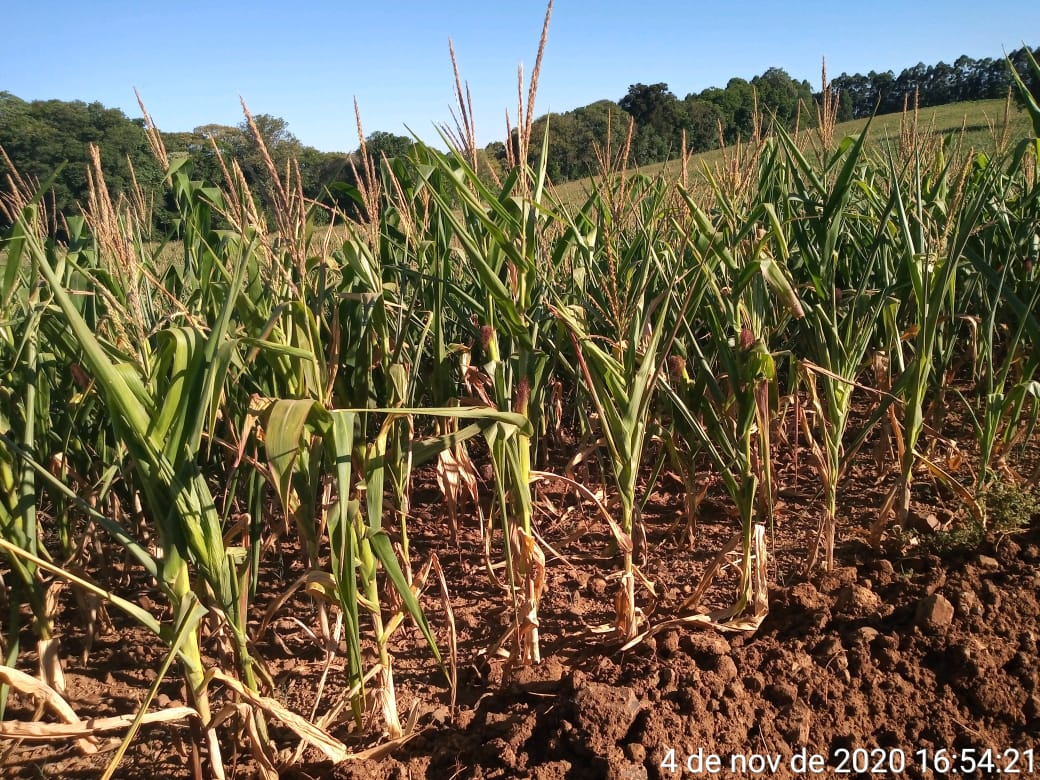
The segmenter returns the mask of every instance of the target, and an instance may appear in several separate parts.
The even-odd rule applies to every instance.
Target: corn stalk
[[[757,627],[768,610],[767,595],[763,589],[765,566],[764,527],[772,522],[773,499],[770,436],[771,422],[777,395],[775,362],[767,344],[783,313],[802,317],[801,305],[786,271],[787,247],[777,215],[769,205],[760,205],[739,223],[716,225],[687,194],[685,201],[693,222],[689,261],[704,289],[704,303],[679,321],[670,383],[666,387],[676,431],[695,442],[715,465],[737,508],[740,530],[731,547],[738,551],[740,576],[736,597],[731,606],[711,616],[717,622],[726,626]],[[702,594],[716,571],[714,565],[705,575],[694,596]]]
[[[853,392],[865,364],[866,353],[873,342],[876,324],[890,292],[877,282],[878,248],[885,235],[882,228],[872,236],[861,227],[886,224],[869,219],[872,200],[864,197],[853,203],[855,191],[871,185],[856,179],[869,124],[855,140],[847,139],[823,164],[822,172],[808,160],[782,128],[777,130],[787,157],[783,195],[786,223],[791,232],[792,255],[790,263],[808,283],[802,299],[806,316],[798,322],[800,364],[817,424],[819,444],[809,435],[824,491],[824,512],[806,560],[806,569],[813,569],[822,546],[824,568],[829,571],[833,567],[839,476],[843,466],[843,441],[852,408]]]

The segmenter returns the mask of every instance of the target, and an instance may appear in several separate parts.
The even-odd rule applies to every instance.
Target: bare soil
[[[833,572],[801,578],[806,539],[818,512],[813,476],[781,464],[781,481],[789,486],[779,504],[772,539],[770,614],[754,635],[689,626],[663,632],[624,652],[591,628],[610,621],[618,565],[609,531],[577,497],[561,486],[546,485],[537,496],[539,532],[548,544],[548,583],[541,609],[542,664],[511,670],[506,659],[485,653],[509,626],[512,606],[488,573],[477,522],[467,511],[455,544],[431,474],[423,474],[414,497],[417,510],[410,529],[415,567],[433,553],[445,569],[458,643],[456,700],[413,625],[404,625],[395,636],[395,676],[402,711],[415,711],[418,734],[385,758],[332,764],[311,748],[282,776],[294,778],[533,778],[537,779],[719,777],[945,777],[921,765],[973,750],[981,765],[953,764],[964,777],[988,777],[1017,768],[1019,777],[1040,776],[1040,668],[1037,657],[1040,575],[1040,525],[1037,518],[1019,531],[987,534],[976,545],[939,555],[896,536],[879,552],[862,542],[887,489],[865,469],[851,471],[842,494],[838,562]],[[650,623],[673,617],[735,525],[717,485],[708,493],[692,544],[681,522],[677,479],[664,475],[644,509],[649,555],[644,571],[658,595],[638,597]],[[100,637],[83,664],[84,633],[71,628],[62,639],[70,703],[82,718],[134,713],[164,658],[164,647],[113,614],[116,630]],[[316,606],[299,594],[282,609],[256,648],[276,684],[270,695],[310,717],[326,670],[317,716],[344,699],[342,655],[329,660],[319,640]],[[124,778],[179,778],[193,775],[189,728],[182,722],[142,728],[115,776]],[[19,744],[0,756],[4,778],[96,778],[112,753],[83,757],[69,743]],[[302,572],[291,541],[265,558],[260,603],[276,597]],[[957,521],[939,489],[920,484],[914,512]],[[432,578],[423,599],[442,650],[448,647],[446,611]],[[224,750],[231,778],[256,776],[249,754],[235,753],[236,735],[227,731]],[[158,709],[185,701],[175,669],[159,690]],[[345,714],[329,728],[354,748],[372,746],[353,735]],[[299,742],[290,731],[272,723],[272,734],[287,758]],[[736,576],[729,572],[710,594],[716,605],[731,597]],[[8,717],[31,717],[29,703],[14,695]],[[62,626],[83,623],[70,597]],[[30,653],[22,653],[27,672],[35,661]]]

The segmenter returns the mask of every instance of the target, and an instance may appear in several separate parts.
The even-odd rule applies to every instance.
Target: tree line
[[[558,181],[584,177],[598,169],[597,153],[608,147],[616,152],[626,144],[630,120],[635,123],[630,152],[630,163],[641,166],[678,157],[685,141],[687,150],[701,152],[750,136],[753,131],[757,108],[763,116],[771,116],[786,127],[791,127],[799,118],[803,125],[812,120],[813,92],[808,82],[795,80],[783,68],[771,68],[749,81],[741,78],[731,78],[725,88],[712,87],[679,99],[665,83],[631,85],[626,95],[616,102],[604,100],[564,113],[546,115],[535,123],[534,136],[540,138],[546,123],[551,127],[547,155],[548,175]]]
[[[1003,57],[976,59],[963,55],[950,64],[942,62],[927,67],[923,62],[905,69],[897,76],[890,70],[882,72],[871,71],[866,76],[859,74],[850,75],[843,73],[832,81],[832,88],[840,90],[842,119],[865,118],[875,113],[883,114],[901,111],[906,101],[913,105],[915,99],[921,108],[973,100],[1006,98],[1012,82],[1007,60]],[[1020,74],[1033,74],[1027,66],[1026,48],[1022,47],[1010,53],[1008,58]],[[1034,82],[1027,85],[1034,95],[1040,94],[1040,86]],[[1039,48],[1033,50],[1034,57],[1040,52]]]
[[[544,116],[534,128],[538,138],[547,121],[551,128],[547,164],[548,174],[558,181],[584,177],[598,169],[597,149],[620,149],[626,141],[629,117],[635,122],[630,161],[639,166],[678,158],[685,136],[686,150],[700,153],[749,137],[753,132],[756,111],[790,130],[797,124],[806,129],[817,122],[815,104],[820,98],[807,81],[794,79],[783,69],[774,67],[751,79],[731,78],[724,88],[711,87],[680,99],[665,83],[634,84],[618,102],[603,100],[568,112]],[[962,55],[951,65],[941,62],[929,67],[921,63],[903,70],[898,76],[891,71],[837,76],[829,85],[839,95],[838,122],[901,111],[905,103],[927,107],[965,101],[1007,97],[1013,80],[1005,57],[977,59]],[[1024,46],[1007,56],[1020,73],[1029,74]],[[1040,95],[1040,83],[1028,84],[1034,95]]]
[[[54,214],[77,214],[88,198],[89,145],[98,146],[107,185],[114,198],[137,187],[151,208],[153,225],[160,231],[171,226],[177,208],[162,183],[163,173],[150,151],[143,119],[129,119],[121,110],[106,107],[97,102],[49,100],[25,101],[7,92],[0,92],[0,145],[7,157],[0,156],[0,188],[12,165],[24,179],[44,183],[57,173],[46,204]],[[286,119],[266,114],[255,115],[254,126],[276,168],[283,172],[291,159],[298,167],[304,196],[352,212],[356,201],[356,171],[362,167],[359,153],[323,152],[300,142],[290,131]],[[264,200],[270,191],[270,174],[253,131],[245,120],[237,125],[207,124],[186,132],[162,132],[162,138],[170,157],[188,156],[195,178],[211,182],[223,181],[226,170],[234,160],[254,194]],[[365,139],[368,153],[375,159],[399,156],[411,150],[412,139],[378,130]]]
[[[534,138],[541,138],[547,124],[550,128],[546,164],[549,177],[558,182],[579,178],[598,171],[603,150],[622,150],[633,122],[629,162],[639,166],[678,157],[685,139],[686,149],[698,153],[751,136],[757,113],[788,128],[811,126],[816,120],[815,101],[820,98],[807,81],[794,79],[783,69],[774,67],[751,79],[731,78],[724,88],[713,87],[679,98],[666,83],[633,84],[618,101],[602,100],[565,112],[545,115],[535,122]],[[170,226],[175,210],[161,184],[162,173],[149,150],[143,120],[128,118],[123,112],[95,102],[48,100],[26,101],[0,90],[0,147],[22,175],[43,182],[57,174],[50,198],[51,208],[58,214],[76,213],[88,197],[89,144],[98,145],[108,185],[113,194],[128,193],[135,183],[151,203],[154,225],[161,230]],[[839,96],[838,121],[903,110],[905,100],[925,107],[954,102],[1005,97],[1012,79],[1006,59],[960,57],[952,64],[916,65],[896,75],[891,71],[838,76],[830,83]],[[254,117],[256,128],[279,171],[295,159],[305,197],[339,207],[349,213],[357,213],[356,172],[362,168],[361,148],[349,153],[320,151],[298,141],[283,118],[264,114]],[[208,124],[187,132],[162,133],[170,155],[188,155],[199,179],[218,182],[223,176],[220,159],[237,161],[249,186],[262,198],[270,190],[268,169],[252,131],[245,121],[235,126]],[[407,154],[414,142],[407,137],[379,130],[366,138],[365,149],[374,160]],[[492,174],[504,170],[507,157],[506,142],[494,142],[479,150],[482,166]],[[1024,47],[1007,56],[1022,74],[1027,72]],[[0,155],[0,181],[10,172],[8,161]],[[538,163],[542,144],[532,144],[531,163]],[[1040,94],[1040,85],[1032,83],[1033,94]]]

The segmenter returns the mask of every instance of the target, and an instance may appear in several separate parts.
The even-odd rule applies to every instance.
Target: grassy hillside
[[[1028,114],[1012,105],[1006,116],[1006,134],[1005,125],[1006,100],[988,100],[963,102],[919,110],[916,120],[919,133],[926,133],[936,137],[940,136],[960,150],[992,151],[1001,143],[1012,143],[1032,133]],[[902,127],[914,123],[913,113],[897,113],[875,117],[870,128],[867,146],[868,151],[881,152],[889,146],[898,146]],[[560,184],[557,189],[563,201],[569,205],[577,205],[584,201],[590,191],[592,180],[588,178]],[[723,151],[717,149],[690,156],[688,172],[693,175],[704,171],[705,167],[712,171],[723,159]],[[653,176],[679,176],[681,165],[679,159],[663,163],[657,163],[633,169],[632,173]],[[860,119],[836,125],[834,135],[835,141],[862,132],[868,120]],[[798,135],[804,146],[810,145],[814,130],[805,130]]]

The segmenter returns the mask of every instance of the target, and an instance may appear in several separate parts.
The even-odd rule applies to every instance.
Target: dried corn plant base
[[[573,544],[561,551],[573,568],[549,566],[541,612],[543,663],[527,671],[510,671],[507,658],[459,669],[458,712],[447,707],[447,689],[418,658],[402,652],[394,667],[403,709],[418,703],[416,735],[381,758],[333,765],[318,749],[304,747],[294,777],[338,776],[374,780],[394,771],[479,777],[510,777],[526,771],[562,777],[583,767],[590,778],[611,766],[656,765],[665,759],[661,748],[712,745],[717,753],[744,751],[749,727],[786,754],[803,746],[822,753],[832,744],[869,745],[884,728],[908,751],[924,743],[962,739],[962,724],[972,724],[975,743],[1025,748],[1038,737],[1040,681],[1035,678],[1029,632],[1040,637],[1035,571],[1040,562],[1040,532],[1036,528],[1010,535],[992,534],[970,552],[942,558],[915,546],[876,555],[863,545],[839,545],[834,572],[812,582],[772,583],[769,614],[755,633],[720,631],[706,624],[669,625],[624,653],[612,653],[572,629],[578,621],[609,622],[612,587],[600,562],[587,560],[587,544]],[[84,723],[133,713],[131,698],[147,688],[146,664],[158,664],[161,650],[123,625],[118,636],[100,636],[91,664],[119,663],[108,680],[86,677],[74,662],[67,668],[69,704]],[[488,587],[474,527],[462,526],[463,560],[435,522],[432,508],[422,508],[431,529],[414,540],[441,550],[446,579],[463,585],[452,589],[460,652],[471,658],[489,641]],[[695,554],[667,532],[679,496],[660,491],[647,507],[648,535],[660,555],[649,571],[663,599],[655,614],[665,615],[688,599],[712,556]],[[301,628],[283,616],[271,628],[288,650],[280,651],[270,636],[260,644],[277,681],[280,701],[295,712],[309,714],[325,657]],[[3,740],[5,776],[38,777],[37,766],[57,777],[82,772],[94,777],[106,763],[116,731],[98,734],[99,757],[81,756],[68,736],[39,742]],[[121,766],[120,778],[190,777],[190,762],[177,754],[188,744],[188,718],[145,726]],[[797,572],[799,531],[811,531],[812,522],[789,519],[790,531],[778,533],[775,568]],[[704,541],[724,544],[725,516],[708,512],[699,527]],[[724,608],[738,581],[724,571],[706,603]],[[319,713],[332,712],[343,693],[334,670]],[[161,710],[180,711],[178,682],[164,683]],[[273,734],[286,751],[295,751],[300,738],[272,720]],[[321,727],[342,737],[353,753],[365,749],[342,732],[343,714]],[[866,499],[847,508],[867,526],[871,509]],[[34,707],[27,699],[8,721],[28,722]],[[436,495],[435,475],[427,472],[417,489]],[[139,669],[126,669],[126,648],[146,662]],[[48,712],[39,725],[67,729]],[[605,549],[609,532],[604,522],[597,527]],[[876,691],[885,690],[885,703],[878,706]],[[136,645],[150,645],[140,657]],[[65,639],[74,654],[76,639]]]

